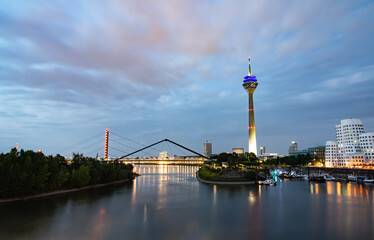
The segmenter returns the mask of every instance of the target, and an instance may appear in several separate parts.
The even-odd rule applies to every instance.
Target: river
[[[0,239],[213,239],[338,239],[374,239],[374,187],[351,183],[311,183],[301,180],[279,180],[278,186],[217,186],[200,183],[195,179],[196,166],[141,165],[136,167],[136,171],[142,175],[132,182],[125,184],[94,189],[62,195],[0,205]]]

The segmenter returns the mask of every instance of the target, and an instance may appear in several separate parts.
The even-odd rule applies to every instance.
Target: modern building
[[[308,154],[308,150],[306,149],[302,149],[304,150],[297,150],[290,153],[289,152],[289,156],[292,156],[297,157],[299,155],[306,155]]]
[[[232,151],[232,153],[240,154],[244,154],[244,148],[233,148]]]
[[[252,75],[250,63],[249,64],[248,76],[244,76],[244,80],[242,85],[248,94],[249,98],[249,106],[248,111],[249,115],[249,119],[248,128],[249,134],[248,153],[252,152],[257,155],[257,148],[256,137],[255,124],[254,111],[253,94],[256,89],[258,85],[257,81],[256,76]],[[250,62],[250,57],[248,59]]]
[[[203,144],[203,155],[209,158],[211,157],[212,153],[212,143],[211,143],[207,141]]]
[[[278,157],[282,158],[280,157],[284,157],[284,155],[280,155],[277,153],[264,153],[265,154],[261,154],[259,157],[259,159],[261,159],[265,161],[268,160],[273,159]]]
[[[374,162],[374,132],[369,132],[371,133],[364,133],[359,136],[359,140],[361,152],[364,153],[366,162]]]
[[[329,167],[338,166],[339,151],[338,144],[336,141],[328,141],[326,142],[325,151],[325,161],[326,167]]]
[[[363,125],[360,119],[345,119],[341,121],[341,125],[335,125],[337,142],[331,141],[326,141],[326,151],[325,155],[326,161],[326,166],[331,167],[346,167],[373,162],[374,158],[374,133],[365,133]],[[364,157],[364,161],[362,161],[362,157]]]
[[[325,146],[315,146],[317,147],[308,148],[308,154],[313,158],[317,157],[319,160],[324,161],[325,159]]]
[[[159,156],[158,159],[160,160],[163,159],[161,160],[166,160],[167,158],[167,152],[165,151],[161,152],[159,152]]]
[[[260,147],[260,155],[264,155],[266,153],[266,149],[265,146],[261,146],[263,147]]]
[[[294,141],[292,141],[291,143],[291,147],[290,145],[288,152],[290,157],[291,155],[292,154],[298,150],[297,143]]]

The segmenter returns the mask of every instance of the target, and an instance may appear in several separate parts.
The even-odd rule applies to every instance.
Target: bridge
[[[115,136],[137,144],[143,146],[137,149],[133,147],[118,140],[111,140],[109,137],[109,131],[107,128],[105,132],[104,155],[101,159],[97,152],[96,158],[101,161],[113,163],[118,162],[126,164],[150,164],[177,165],[199,165],[203,164],[208,161],[212,161],[209,158],[193,150],[173,141],[169,139],[164,139],[151,144],[146,146],[146,145],[122,136],[118,134],[112,133]],[[161,155],[157,157],[151,154],[150,156],[146,157],[151,151],[159,153],[163,151],[165,145],[167,145],[173,156],[169,157]],[[182,156],[174,155],[173,151],[170,145],[193,154],[189,156],[187,155]],[[111,149],[118,152],[124,153],[126,154],[120,157],[112,156],[111,157],[109,153]],[[115,143],[122,146],[118,148],[117,147],[110,147],[109,142]],[[128,149],[130,148],[135,151],[127,153],[124,148]],[[137,156],[134,154],[138,154],[143,152],[142,156]],[[158,147],[162,144],[161,151]],[[71,159],[67,159],[68,162]]]

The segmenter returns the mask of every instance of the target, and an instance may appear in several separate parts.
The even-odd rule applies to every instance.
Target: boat
[[[304,177],[308,175],[298,174],[293,174],[292,176],[293,178],[297,178],[301,179],[302,178],[306,178]]]
[[[364,183],[367,184],[374,184],[374,179],[364,179]]]
[[[326,181],[335,181],[336,178],[328,174],[324,174],[320,175],[323,176]]]
[[[364,183],[364,182],[367,178],[368,177],[358,176],[357,179],[357,183]]]
[[[347,182],[348,180],[344,178],[334,177],[336,178],[332,181],[339,182]]]
[[[278,175],[278,177],[283,179],[292,178],[292,175],[285,173],[281,173],[283,174]]]
[[[326,178],[325,180],[324,176],[318,175],[314,176],[310,176],[308,179],[308,181],[313,182],[320,182],[322,183],[326,182]]]
[[[352,175],[348,175],[348,181],[356,182],[357,181],[357,177]]]
[[[266,185],[275,186],[277,182],[273,179],[265,179],[267,180],[259,181],[258,180],[258,184],[261,185]]]
[[[363,183],[364,183],[365,180],[367,180],[367,177],[363,176],[359,176],[349,175],[348,177],[348,181],[352,182]]]

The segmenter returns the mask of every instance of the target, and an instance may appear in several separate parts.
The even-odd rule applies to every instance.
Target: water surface
[[[374,186],[330,182],[326,183],[311,183],[301,180],[290,180],[280,181],[276,187],[264,186],[218,186],[199,183],[195,178],[196,166],[147,166],[136,166],[136,171],[143,174],[131,183],[77,192],[66,195],[0,205],[0,239],[374,239]]]

